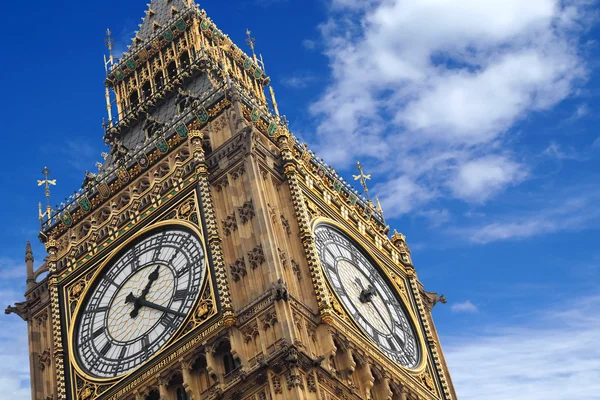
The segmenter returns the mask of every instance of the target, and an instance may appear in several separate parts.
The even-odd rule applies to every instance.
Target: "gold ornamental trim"
[[[68,332],[68,337],[71,343],[75,343],[75,329],[84,303],[88,296],[93,285],[102,275],[107,267],[114,259],[117,254],[141,236],[147,233],[163,227],[172,226],[182,226],[192,231],[204,247],[205,251],[204,258],[206,268],[203,280],[202,287],[192,311],[186,317],[184,321],[166,344],[156,353],[142,364],[133,370],[116,378],[101,378],[93,377],[84,372],[79,365],[72,345],[68,350],[70,363],[76,374],[90,383],[97,384],[115,384],[138,372],[140,369],[159,358],[169,346],[178,340],[190,321],[193,319],[198,307],[203,305],[203,295],[208,286],[212,287],[211,270],[208,258],[207,246],[201,228],[189,222],[180,220],[171,219],[155,223],[141,229],[130,238],[125,241],[112,250],[111,255],[104,260],[98,267],[89,281],[91,284],[86,285],[85,289],[78,293],[80,299],[73,313]],[[204,321],[216,314],[216,307],[213,307],[214,312],[209,316],[202,310],[202,316]],[[213,304],[217,304],[214,298],[214,290],[211,290],[212,300]],[[70,292],[72,288],[68,286],[63,289]],[[75,281],[74,286],[78,285],[80,281]],[[69,293],[65,293],[66,299]]]
[[[392,274],[396,274],[386,265],[378,260],[380,259],[372,252],[366,250],[368,246],[365,246],[365,239],[355,234],[341,223],[326,217],[317,217],[311,223],[311,231],[313,235],[316,228],[320,225],[329,225],[338,229],[356,242],[371,259],[379,270],[385,276],[388,285],[402,303],[413,325],[412,327],[419,342],[420,348],[420,362],[418,366],[412,369],[403,366],[389,359],[375,344],[372,339],[365,334],[363,330],[353,319],[336,292],[332,287],[329,277],[324,273],[330,297],[340,304],[347,315],[339,315],[340,320],[351,323],[371,345],[375,350],[387,360],[398,366],[412,375],[417,375],[423,373],[427,366],[427,350],[425,339],[420,327],[420,319],[410,303],[407,295],[403,295],[395,281]],[[317,257],[321,269],[324,268],[319,258]],[[327,318],[331,319],[331,315],[326,315]],[[336,314],[340,313],[335,307]]]

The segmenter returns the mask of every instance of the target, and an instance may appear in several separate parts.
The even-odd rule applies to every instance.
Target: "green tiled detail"
[[[187,127],[183,124],[180,125],[175,128],[177,129],[175,129],[179,136],[183,138],[187,137],[188,132]]]
[[[274,137],[277,130],[277,124],[273,122],[271,122],[268,128],[268,133],[270,137]]]
[[[201,30],[204,31],[208,30],[210,27],[210,21],[209,23],[208,19],[204,18],[205,19],[202,19],[200,26]]]
[[[187,27],[187,26],[184,20],[180,19],[175,24],[176,28],[181,31],[184,31]]]
[[[132,70],[132,71],[136,69],[136,63],[133,59],[129,59],[126,63],[128,69]]]

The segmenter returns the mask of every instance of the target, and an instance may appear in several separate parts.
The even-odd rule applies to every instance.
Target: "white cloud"
[[[576,120],[584,117],[588,115],[590,110],[588,105],[584,103],[578,106],[572,118]]]
[[[281,79],[281,82],[284,86],[295,89],[302,89],[307,87],[315,81],[315,77],[307,74],[295,74],[295,75]]]
[[[600,392],[600,362],[600,347],[596,345],[600,333],[600,297],[579,299],[565,307],[537,313],[526,324],[514,326],[491,326],[484,332],[451,338],[444,343],[445,354],[459,399],[467,400],[507,400],[561,400],[567,398],[571,400],[586,400],[597,399]]]
[[[0,257],[0,279],[5,280],[15,278],[22,278],[23,282],[25,281],[26,277],[26,269],[25,262],[18,262],[12,259]]]
[[[456,197],[474,201],[482,201],[486,200],[508,185],[520,182],[527,174],[525,167],[511,160],[497,155],[484,157],[467,161],[458,168],[458,172],[455,177],[450,183],[451,188]]]
[[[306,39],[304,40],[303,40],[302,44],[306,49],[310,50],[314,50],[316,47],[316,43],[314,40]]]
[[[420,217],[424,218],[427,220],[430,227],[439,227],[449,223],[452,219],[450,212],[446,209],[430,209],[426,210],[418,211],[415,213]]]
[[[413,210],[414,205],[428,200],[434,196],[434,194],[426,191],[423,188],[404,176],[401,176],[383,185],[378,185],[374,187],[374,191],[379,195],[386,217],[396,217],[409,212]]]
[[[544,150],[543,155],[545,155],[554,158],[561,161],[564,160],[579,160],[581,161],[586,159],[586,157],[577,153],[577,152],[571,149],[564,149],[562,146],[555,142],[553,142]]]
[[[3,316],[2,327],[0,331],[0,392],[4,398],[9,398],[13,400],[26,400],[31,399],[29,378],[30,374],[28,353],[27,324],[15,315]],[[0,306],[4,308],[17,302],[24,301],[24,274],[14,272],[20,267],[24,272],[25,268],[24,263],[9,262],[6,258],[2,258],[3,262],[0,284]]]
[[[2,328],[0,331],[0,391],[3,397],[15,400],[27,400],[31,399],[29,384],[29,361],[28,356],[27,327],[26,323],[16,316],[12,315],[6,317],[2,324]],[[0,298],[4,297],[0,293]]]
[[[550,0],[454,0],[426,0],[417,2],[400,0],[332,0],[331,16],[321,27],[324,48],[331,65],[332,83],[311,107],[313,114],[321,118],[315,145],[320,155],[332,163],[344,166],[357,159],[370,160],[373,165],[387,165],[387,184],[402,185],[400,189],[387,189],[384,184],[379,195],[395,208],[392,214],[406,212],[436,197],[454,197],[470,202],[485,201],[526,178],[528,169],[525,161],[509,149],[513,126],[533,113],[550,109],[571,94],[586,77],[586,64],[579,54],[578,39],[586,2]],[[407,187],[411,190],[395,201],[389,193],[398,194]],[[413,193],[429,193],[434,195],[420,196]]]
[[[572,193],[567,196],[563,193],[553,192],[554,199],[550,199],[555,205],[535,208],[537,204],[533,203],[530,211],[512,215],[499,220],[465,228],[455,231],[473,243],[484,244],[497,241],[520,239],[533,237],[538,235],[566,231],[576,231],[600,226],[600,211],[597,206],[600,199],[600,193],[597,188],[586,186],[572,186],[566,191]]]
[[[451,306],[451,310],[454,312],[460,312],[473,313],[478,311],[478,307],[471,302],[471,301],[467,300],[467,301],[460,303],[455,303]]]

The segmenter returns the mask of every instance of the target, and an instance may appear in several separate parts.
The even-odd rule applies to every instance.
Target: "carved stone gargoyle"
[[[441,302],[442,303],[446,305],[447,301],[444,295],[438,295],[438,293],[430,292],[423,290],[423,297],[426,307],[431,311],[436,304]]]
[[[287,301],[288,299],[288,291],[287,286],[283,279],[279,279],[274,285],[273,288],[274,296],[276,301],[278,301],[282,300]]]
[[[14,303],[16,304],[13,306],[8,306],[5,310],[5,314],[9,315],[13,313],[18,315],[19,317],[25,321],[29,320],[30,314],[29,303],[30,302],[27,301],[23,302]]]

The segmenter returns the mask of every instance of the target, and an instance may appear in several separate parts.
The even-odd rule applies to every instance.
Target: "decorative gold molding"
[[[416,313],[407,294],[403,295],[398,283],[400,278],[394,280],[392,274],[396,275],[387,265],[383,263],[375,256],[365,250],[366,254],[371,254],[369,258],[373,261],[376,266],[386,279],[389,285],[400,298],[404,306],[413,328],[420,346],[420,363],[416,368],[408,369],[387,359],[402,369],[407,371],[413,374],[421,372],[426,368],[427,362],[427,350],[425,338],[425,334],[419,328],[420,315]],[[320,225],[327,225],[335,227],[340,230],[354,241],[360,247],[365,248],[365,239],[354,233],[341,223],[325,217],[318,217],[311,222],[311,233]],[[343,314],[340,318],[346,322],[350,321],[350,325],[364,336],[371,345],[370,348],[380,351],[372,340],[365,334],[360,326],[356,324],[348,312],[341,301]],[[333,299],[339,302],[338,294],[332,288],[331,283],[325,274],[327,285],[327,295],[332,303]],[[319,268],[323,268],[318,259]]]

